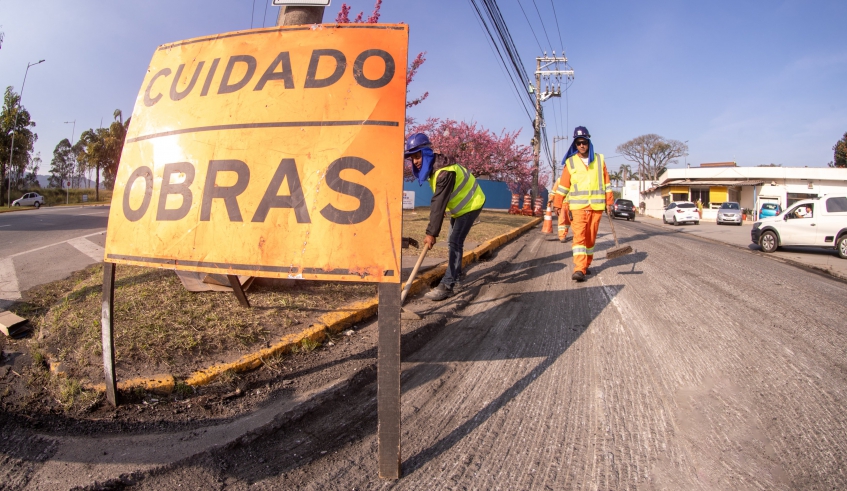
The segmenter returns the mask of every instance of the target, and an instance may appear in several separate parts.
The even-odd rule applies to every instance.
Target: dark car
[[[635,208],[633,203],[631,200],[623,199],[616,199],[612,206],[612,217],[623,217],[629,220],[635,220]]]

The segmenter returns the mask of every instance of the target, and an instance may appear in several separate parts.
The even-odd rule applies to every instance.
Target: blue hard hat
[[[404,157],[408,157],[413,154],[421,150],[422,148],[431,146],[431,142],[429,138],[423,133],[416,133],[411,135],[410,135],[406,141],[405,146]]]
[[[590,139],[590,135],[586,127],[583,126],[579,126],[575,128],[573,136],[574,140],[578,138],[583,138],[591,140]]]

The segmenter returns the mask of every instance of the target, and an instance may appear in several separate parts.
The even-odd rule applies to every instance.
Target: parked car
[[[12,206],[33,206],[39,208],[44,202],[44,197],[39,194],[35,192],[29,192],[31,193],[26,193],[20,198],[12,202]]]
[[[629,221],[635,219],[635,209],[634,205],[632,201],[627,199],[616,199],[612,206],[612,217],[625,217]]]
[[[723,202],[718,211],[716,221],[717,225],[720,225],[724,223],[729,223],[738,225],[742,225],[742,210],[738,202]]]
[[[751,232],[751,241],[759,245],[765,253],[771,253],[783,246],[815,246],[835,249],[841,258],[847,259],[847,195],[826,195],[816,199],[804,200],[794,204],[778,216],[765,218],[754,223]]]
[[[680,202],[671,202],[665,209],[662,219],[664,224],[672,223],[674,226],[685,222],[690,222],[696,225],[699,224],[700,216],[697,208],[694,203],[686,201]]]
[[[775,203],[764,203],[761,208],[759,214],[759,219],[764,218],[776,216],[780,214],[782,210],[779,204]]]

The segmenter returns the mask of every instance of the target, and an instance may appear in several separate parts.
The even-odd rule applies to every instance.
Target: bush
[[[92,188],[85,189],[73,188],[67,190],[56,188],[38,188],[20,191],[12,190],[12,200],[18,199],[24,194],[28,192],[37,192],[45,198],[44,205],[48,206],[63,205],[67,203],[72,204],[78,204],[83,203],[83,195],[87,195],[87,203],[95,203],[95,190]],[[100,189],[99,193],[100,203],[110,203],[113,191]]]

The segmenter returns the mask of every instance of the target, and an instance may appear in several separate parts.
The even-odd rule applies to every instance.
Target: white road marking
[[[11,258],[38,251],[66,243],[68,243],[73,240],[82,239],[106,233],[104,229],[103,231],[96,232],[75,238],[62,241],[37,248],[25,251],[8,256],[8,258]],[[103,260],[102,256],[98,261],[102,261]]]
[[[17,300],[21,298],[15,268],[11,257],[0,260],[0,299],[5,300]]]
[[[96,261],[101,262],[104,260],[105,252],[104,248],[87,240],[84,238],[76,238],[67,241],[67,243]]]
[[[11,225],[9,225],[0,225],[0,227],[7,227]]]

